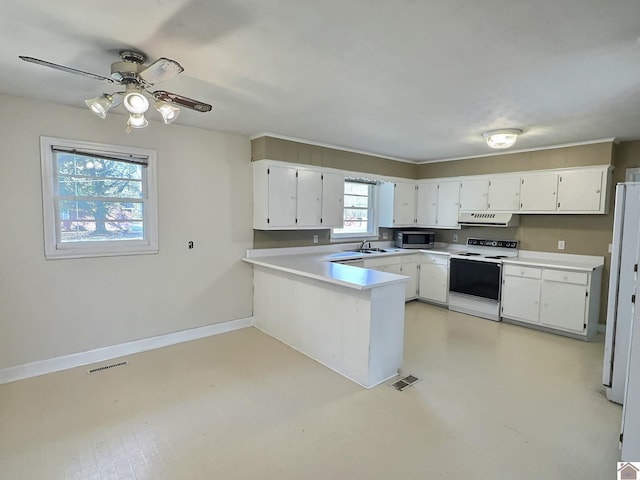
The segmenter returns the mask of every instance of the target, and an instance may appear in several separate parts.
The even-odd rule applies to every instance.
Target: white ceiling
[[[176,123],[254,136],[266,133],[414,161],[491,154],[481,136],[482,131],[503,127],[522,128],[524,132],[515,148],[525,149],[615,137],[621,140],[640,140],[640,0],[325,0],[57,0],[1,0],[0,5],[0,92],[85,108],[83,99],[119,89],[101,82],[20,61],[17,55],[28,55],[107,77],[122,48],[142,50],[152,61],[162,56],[178,60],[186,71],[157,87],[213,104],[214,108],[209,114],[184,110]],[[172,128],[152,123],[151,128]]]

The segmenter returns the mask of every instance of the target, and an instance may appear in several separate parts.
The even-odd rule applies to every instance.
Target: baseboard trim
[[[46,374],[125,356],[211,336],[216,335],[254,326],[254,316],[240,319],[214,324],[133,341],[120,344],[48,359],[6,368],[0,370],[0,384],[7,383]]]

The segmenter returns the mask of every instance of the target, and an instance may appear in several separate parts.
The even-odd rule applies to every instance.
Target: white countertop
[[[520,250],[518,257],[509,258],[503,260],[503,264],[523,265],[540,267],[569,269],[580,271],[592,271],[604,265],[604,257],[600,256],[549,253],[545,252],[526,251]]]
[[[375,247],[389,249],[389,252],[366,254],[350,251],[349,248],[357,249],[357,245],[343,244],[321,246],[248,250],[242,261],[256,265],[360,290],[364,290],[391,284],[408,282],[409,277],[400,275],[336,263],[340,261],[382,257],[396,255],[407,255],[419,253],[428,253],[444,255],[454,254],[464,249],[463,245],[438,244],[432,249],[422,250],[394,248],[390,242],[375,242]],[[502,260],[504,264],[523,265],[550,268],[559,268],[583,271],[591,271],[604,265],[604,257],[596,256],[551,253],[521,250],[518,256]]]
[[[368,255],[354,252],[319,251],[318,253],[303,253],[272,255],[261,256],[259,251],[252,250],[243,261],[256,265],[331,283],[354,289],[365,290],[397,283],[406,283],[410,277],[332,262],[341,260],[358,259]],[[375,258],[385,255],[394,255],[415,253],[415,251],[397,251],[393,252],[376,254]]]

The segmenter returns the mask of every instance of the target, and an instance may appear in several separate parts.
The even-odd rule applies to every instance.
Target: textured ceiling
[[[627,0],[441,0],[320,0],[117,0],[90,2],[83,0],[1,0],[0,5],[0,93],[41,99],[84,108],[83,99],[118,90],[115,86],[20,61],[17,55],[27,55],[106,76],[120,49],[133,48],[145,52],[151,61],[162,56],[178,60],[186,71],[157,87],[210,103],[215,107],[209,114],[184,110],[176,123],[254,136],[266,133],[414,161],[454,158],[492,153],[481,138],[482,131],[504,127],[523,128],[516,150],[616,137],[620,140],[640,140],[640,2]],[[152,123],[151,128],[171,128]]]

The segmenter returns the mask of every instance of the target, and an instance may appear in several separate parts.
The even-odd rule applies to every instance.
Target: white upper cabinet
[[[306,227],[317,226],[321,224],[322,216],[322,196],[323,185],[321,172],[309,170],[297,170],[297,204],[296,223],[298,227]]]
[[[526,172],[521,174],[520,199],[521,204],[520,213],[547,213],[551,212],[564,213],[585,213],[600,214],[607,213],[608,207],[608,197],[606,193],[611,182],[611,170],[609,166],[593,166],[558,170],[551,172]]]
[[[323,172],[322,177],[322,226],[327,227],[337,228],[343,226],[344,210],[344,175],[330,172]]]
[[[435,226],[437,219],[438,184],[437,182],[418,182],[417,199],[417,224],[420,226]]]
[[[558,193],[558,199],[557,210],[564,212],[604,211],[604,195],[602,195],[603,185],[603,176],[607,173],[599,169],[593,170],[572,170],[559,174]]]
[[[493,211],[512,212],[516,212],[520,210],[520,191],[521,179],[518,174],[517,176],[499,176],[493,177],[489,180],[488,193],[488,203],[487,210]]]
[[[344,188],[344,175],[332,172],[326,172],[313,167],[303,168],[297,165],[290,166],[277,162],[262,160],[253,163],[253,178],[254,214],[253,229],[272,230],[315,229],[337,227],[342,225]]]
[[[426,181],[418,183],[417,225],[421,227],[442,228],[459,228],[458,221],[461,181]]]
[[[477,179],[463,179],[461,183],[460,196],[460,211],[484,211],[488,209],[489,182],[489,178],[479,178]]]
[[[254,228],[258,229],[281,228],[296,228],[297,189],[296,168],[274,166],[261,162],[254,162],[253,168],[254,200]]]
[[[558,173],[526,173],[522,175],[520,191],[520,212],[547,212],[556,210],[557,199]]]
[[[459,212],[459,203],[461,183],[458,181],[453,181],[449,182],[442,182],[438,184],[438,213],[437,224],[439,228],[459,228],[458,222]]]
[[[394,182],[381,184],[379,188],[379,225],[383,227],[394,227],[415,226],[416,218],[416,182]]]

